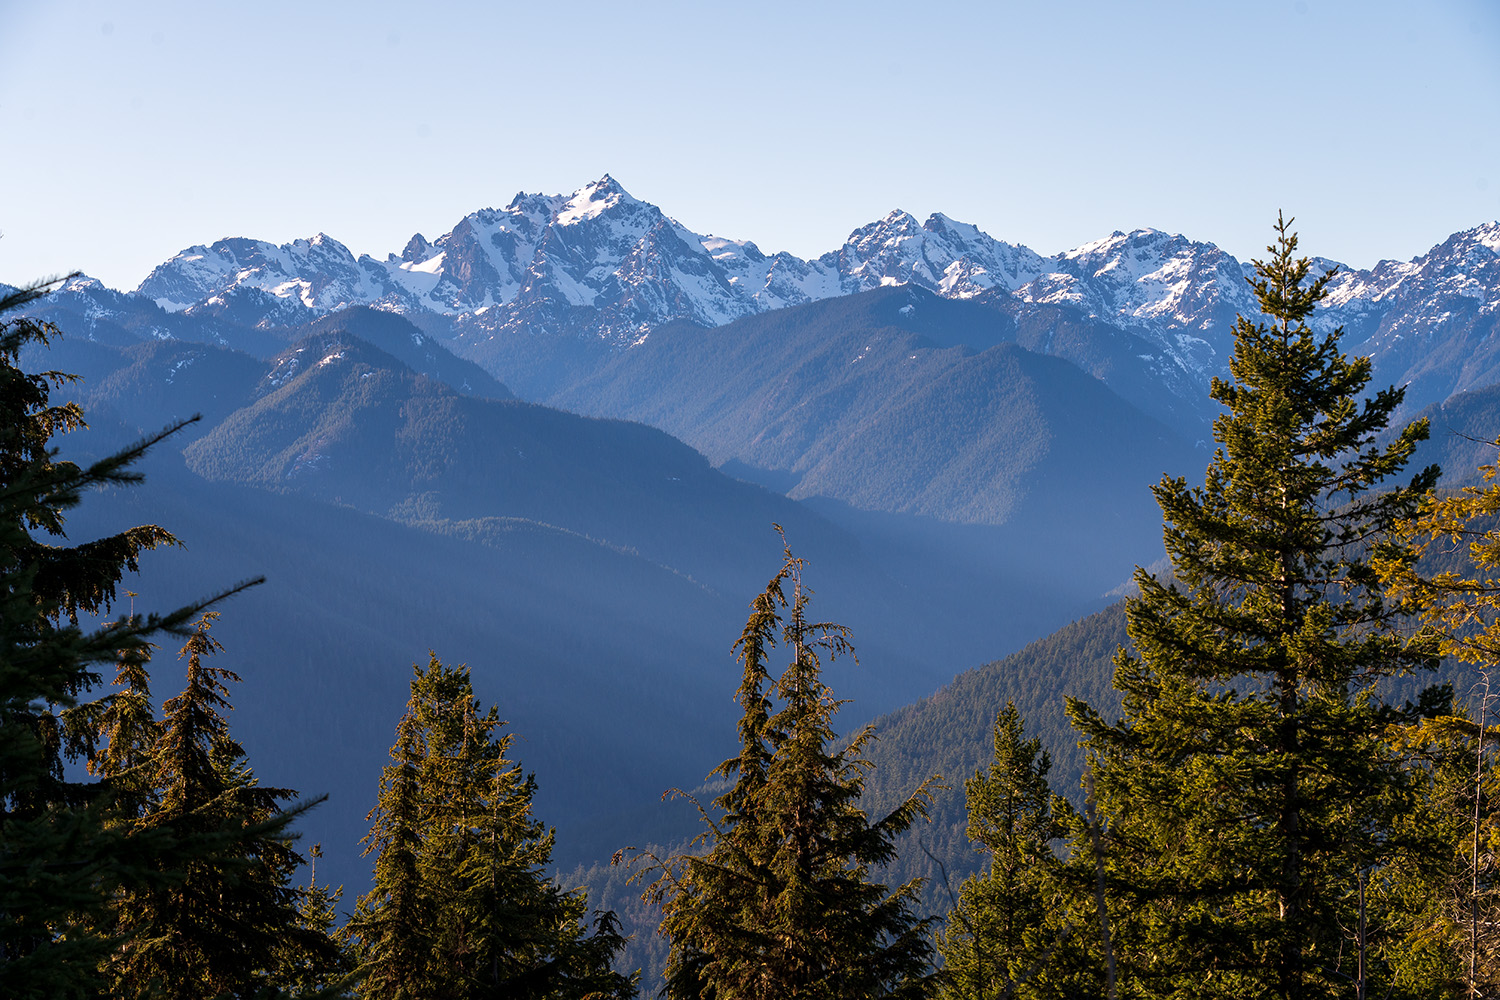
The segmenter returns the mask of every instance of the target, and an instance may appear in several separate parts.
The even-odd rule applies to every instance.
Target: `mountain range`
[[[189,247],[153,270],[126,301],[93,283],[76,280],[69,290],[91,300],[77,310],[94,321],[120,320],[146,303],[156,308],[127,319],[140,336],[174,336],[181,315],[256,329],[291,327],[350,306],[363,305],[405,314],[425,329],[456,338],[470,358],[504,360],[516,351],[509,341],[565,335],[618,349],[640,344],[661,326],[678,322],[710,327],[792,306],[891,285],[910,285],[950,299],[975,299],[1011,307],[1013,315],[1060,307],[1139,339],[1138,357],[1165,388],[1186,399],[1200,398],[1209,378],[1226,372],[1234,320],[1255,302],[1245,280],[1254,270],[1214,245],[1150,229],[1123,232],[1047,257],[936,213],[923,222],[900,210],[853,231],[842,246],[811,260],[760,250],[752,241],[692,233],[652,204],[636,200],[608,175],[568,195],[518,194],[505,208],[476,210],[434,241],[416,233],[398,255],[359,256],[325,233],[281,245],[240,237]],[[1343,325],[1347,350],[1373,355],[1382,380],[1412,386],[1409,404],[1419,408],[1453,393],[1500,380],[1493,352],[1473,349],[1491,341],[1500,307],[1500,224],[1488,223],[1454,235],[1411,262],[1385,260],[1367,270],[1340,267],[1317,323],[1324,329]],[[522,372],[515,378],[524,396],[537,397],[556,386],[525,387],[535,375]]]

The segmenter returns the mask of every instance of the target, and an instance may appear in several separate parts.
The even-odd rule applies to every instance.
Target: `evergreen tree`
[[[419,864],[425,818],[417,781],[422,754],[418,724],[413,710],[417,695],[415,680],[412,699],[397,728],[397,741],[390,752],[393,762],[383,770],[378,804],[369,816],[374,823],[365,841],[366,854],[375,854],[374,888],[360,900],[346,929],[364,974],[359,987],[360,996],[377,1000],[418,1000],[437,995],[436,984],[442,973],[437,963],[434,903],[422,880]]]
[[[1500,816],[1495,815],[1496,779],[1491,766],[1500,744],[1494,701],[1500,679],[1492,673],[1500,662],[1500,532],[1495,519],[1500,512],[1500,465],[1481,465],[1483,484],[1429,499],[1417,516],[1400,525],[1400,535],[1411,547],[1390,550],[1375,563],[1391,594],[1424,624],[1424,636],[1436,642],[1440,654],[1471,666],[1479,677],[1473,688],[1482,693],[1475,713],[1459,711],[1405,731],[1403,741],[1428,776],[1428,823],[1442,834],[1448,847],[1440,871],[1408,880],[1407,910],[1425,918],[1413,924],[1406,944],[1410,954],[1428,957],[1433,970],[1451,964],[1452,979],[1470,996],[1491,996],[1500,991],[1500,870],[1495,861],[1500,845]],[[1428,568],[1434,564],[1451,567],[1435,573]]]
[[[994,722],[994,756],[988,768],[965,782],[968,811],[967,835],[990,857],[986,870],[965,880],[938,946],[944,960],[942,996],[957,1000],[1036,996],[1030,986],[1073,933],[1060,916],[1058,859],[1050,846],[1064,831],[1054,816],[1054,803],[1047,776],[1052,763],[1039,738],[1024,739],[1024,722],[1010,701]],[[1067,806],[1059,800],[1056,808],[1065,811]]]
[[[353,961],[347,951],[341,947],[331,956],[296,946],[297,937],[309,936],[338,943],[341,936],[338,926],[337,906],[342,897],[342,886],[335,888],[317,882],[316,863],[322,856],[321,844],[315,844],[309,852],[309,885],[300,892],[295,936],[289,936],[276,948],[271,979],[289,997],[326,997],[331,993],[340,997],[347,996],[347,988],[353,980]]]
[[[376,855],[375,888],[360,900],[349,928],[365,970],[359,995],[371,998],[567,998],[635,996],[635,980],[612,971],[613,958],[624,942],[612,913],[596,914],[592,935],[583,924],[588,904],[582,891],[564,892],[549,876],[553,834],[531,813],[536,781],[508,758],[511,734],[498,735],[502,725],[493,707],[483,711],[473,695],[468,668],[444,666],[434,655],[427,666],[416,668],[409,701],[384,775],[366,851]]]
[[[1397,388],[1364,397],[1370,362],[1338,353],[1338,331],[1319,337],[1307,324],[1333,273],[1308,280],[1310,262],[1295,256],[1297,237],[1278,219],[1276,243],[1251,282],[1268,323],[1240,317],[1230,368],[1234,381],[1213,380],[1212,397],[1228,409],[1213,425],[1218,448],[1200,488],[1167,477],[1154,490],[1165,517],[1164,537],[1179,587],[1136,572],[1140,595],[1127,603],[1128,630],[1136,651],[1118,653],[1115,683],[1123,697],[1125,718],[1111,724],[1079,702],[1069,712],[1085,738],[1104,820],[1114,940],[1126,984],[1139,995],[1323,997],[1367,985],[1355,972],[1352,903],[1365,875],[1393,850],[1398,817],[1412,807],[1413,787],[1383,732],[1400,714],[1382,705],[1371,689],[1376,679],[1432,666],[1431,647],[1408,644],[1396,630],[1397,609],[1384,600],[1368,559],[1399,519],[1410,515],[1437,477],[1432,467],[1402,486],[1388,486],[1427,433],[1425,421],[1408,426],[1383,448],[1374,443],[1403,397]],[[1445,696],[1429,693],[1422,708],[1435,712]]]
[[[242,747],[231,737],[224,715],[230,708],[226,683],[240,680],[232,671],[204,660],[222,649],[208,632],[218,613],[204,613],[181,653],[187,660],[186,690],[163,705],[163,719],[147,762],[153,799],[136,824],[140,829],[168,829],[182,839],[219,838],[220,848],[176,865],[171,884],[124,892],[116,903],[116,921],[126,940],[107,967],[117,995],[157,995],[170,1000],[195,1000],[202,997],[245,997],[274,991],[276,967],[298,952],[309,962],[334,964],[338,951],[327,934],[304,926],[299,910],[300,893],[289,879],[302,860],[292,849],[284,828],[300,810],[283,811],[280,804],[296,794],[290,790],[261,786],[245,762]]]
[[[111,899],[122,887],[161,880],[163,857],[187,855],[200,847],[167,830],[135,830],[113,822],[121,809],[108,783],[73,781],[63,768],[65,750],[76,745],[58,716],[78,706],[102,679],[97,669],[110,661],[144,662],[151,634],[181,630],[202,605],[164,615],[130,616],[91,630],[79,628],[79,616],[108,612],[123,574],[135,570],[140,552],[175,541],[167,531],[149,524],[79,545],[66,545],[65,516],[94,487],[139,481],[129,466],[172,429],[85,467],[55,459],[51,439],[84,423],[77,405],[51,405],[50,392],[71,378],[56,372],[29,374],[17,366],[21,349],[58,335],[54,327],[25,317],[0,322],[0,996],[52,998],[92,995],[100,986],[99,966],[114,944],[104,928]],[[0,295],[0,315],[19,309],[49,290],[45,285]]]
[[[744,671],[737,698],[744,712],[739,724],[740,752],[710,774],[733,782],[713,803],[722,814],[717,820],[704,809],[706,853],[661,860],[645,870],[658,874],[646,896],[664,908],[660,932],[671,940],[666,993],[675,998],[827,998],[921,997],[931,994],[929,922],[912,914],[919,879],[891,891],[871,878],[871,870],[895,858],[894,838],[927,810],[929,780],[890,815],[873,823],[858,806],[868,765],[863,753],[874,733],[867,727],[839,750],[832,720],[840,704],[820,678],[821,658],[852,653],[846,628],[806,620],[809,591],[802,586],[802,562],[786,550],[783,566],[752,604],[752,612],[737,645]],[[774,681],[767,660],[778,642],[787,647],[791,662]]]
[[[1378,941],[1398,995],[1416,998],[1489,997],[1500,994],[1500,870],[1494,861],[1500,848],[1500,811],[1495,808],[1500,787],[1494,768],[1495,751],[1500,745],[1500,726],[1479,724],[1456,709],[1453,713],[1398,728],[1397,744],[1421,789],[1419,809],[1407,819],[1413,839],[1424,838],[1431,843],[1428,851],[1406,851],[1373,880],[1371,907],[1377,925],[1390,925]]]
[[[68,757],[84,760],[87,772],[101,779],[101,788],[109,793],[115,822],[139,819],[155,800],[151,783],[151,752],[162,732],[150,691],[149,661],[153,645],[121,650],[111,693],[95,700],[68,708],[60,713]]]

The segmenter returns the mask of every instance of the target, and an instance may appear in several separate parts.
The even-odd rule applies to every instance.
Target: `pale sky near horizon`
[[[1047,255],[1125,229],[1149,226],[1216,243],[1242,260],[1261,253],[1278,208],[1297,217],[1304,251],[1360,266],[1418,255],[1453,232],[1500,218],[1500,5],[1494,0],[1267,0],[1263,2],[843,3],[682,4],[297,2],[0,2],[0,112],[9,128],[0,163],[0,282],[19,283],[77,268],[127,290],[181,248],[233,235],[283,242],[325,231],[357,253],[397,254],[415,231],[435,239],[471,210],[506,204],[518,191],[567,193],[605,174],[691,228],[809,257],[837,248],[851,230],[900,207],[922,218],[936,211]]]

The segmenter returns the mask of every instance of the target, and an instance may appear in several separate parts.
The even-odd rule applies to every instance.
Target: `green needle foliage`
[[[115,906],[117,925],[126,940],[107,965],[114,993],[123,996],[158,996],[166,1000],[267,995],[280,985],[278,967],[297,954],[306,962],[337,967],[338,950],[327,933],[301,926],[301,892],[289,882],[302,860],[292,848],[285,827],[307,806],[284,812],[280,805],[296,793],[258,784],[224,718],[230,708],[226,683],[240,680],[231,670],[211,665],[205,658],[222,649],[208,632],[218,613],[206,612],[180,653],[187,661],[187,684],[182,693],[166,702],[156,736],[138,769],[150,775],[151,802],[134,825],[141,830],[169,830],[185,841],[220,838],[222,846],[202,856],[170,860],[170,883],[122,893]],[[101,769],[113,777],[107,762]]]
[[[78,545],[66,544],[66,516],[92,488],[139,481],[129,466],[172,429],[85,467],[54,459],[53,436],[84,425],[77,405],[51,406],[50,391],[71,378],[58,372],[26,373],[17,366],[22,348],[58,335],[54,327],[26,318],[0,321],[0,996],[55,999],[96,994],[103,983],[99,968],[115,946],[109,913],[114,895],[126,888],[163,884],[165,859],[186,857],[212,846],[205,841],[185,841],[170,828],[140,829],[118,821],[141,809],[140,797],[106,782],[75,781],[64,769],[64,756],[88,742],[64,724],[62,714],[91,705],[88,692],[101,682],[100,666],[114,662],[138,668],[148,656],[148,638],[162,631],[180,633],[202,604],[164,615],[130,616],[97,628],[81,629],[78,618],[108,612],[124,573],[134,571],[142,551],[176,542],[163,528],[148,524]],[[50,286],[37,286],[0,296],[0,316],[20,308],[46,292]]]
[[[1500,728],[1458,714],[1454,713],[1397,728],[1398,743],[1422,785],[1421,807],[1408,821],[1413,835],[1430,839],[1432,850],[1403,856],[1374,883],[1391,925],[1388,961],[1397,992],[1413,998],[1490,997],[1500,992],[1500,870],[1495,863],[1500,847],[1500,777],[1494,769],[1495,750],[1500,746]],[[1487,697],[1481,705],[1481,714],[1493,716],[1493,707]]]
[[[1471,666],[1478,677],[1471,693],[1478,695],[1474,719],[1460,711],[1406,730],[1402,738],[1429,777],[1430,826],[1441,833],[1448,849],[1438,871],[1403,880],[1406,910],[1420,917],[1410,923],[1409,956],[1428,959],[1427,979],[1440,982],[1442,971],[1469,996],[1494,996],[1500,987],[1500,815],[1496,815],[1497,779],[1492,767],[1500,739],[1495,724],[1494,668],[1500,661],[1500,529],[1495,526],[1500,509],[1500,465],[1481,465],[1482,485],[1467,486],[1452,494],[1431,497],[1416,517],[1400,526],[1401,537],[1413,546],[1376,562],[1390,590],[1421,621],[1444,655]],[[1432,565],[1453,567],[1434,573]]]
[[[417,694],[414,680],[412,701],[397,727],[397,741],[391,751],[392,763],[383,770],[378,803],[370,815],[374,825],[365,841],[367,854],[375,854],[374,889],[359,900],[357,908],[346,929],[364,972],[359,995],[384,1000],[416,1000],[429,994],[441,973],[438,963],[435,933],[435,903],[423,881],[419,867],[425,818],[417,778],[423,752],[418,724],[413,708]]]
[[[1115,684],[1122,693],[1125,717],[1112,724],[1078,701],[1069,712],[1085,739],[1103,818],[1114,954],[1120,962],[1121,996],[1313,997],[1363,994],[1381,971],[1370,968],[1371,943],[1356,914],[1359,884],[1401,849],[1399,818],[1413,810],[1415,789],[1384,732],[1403,715],[1382,704],[1373,689],[1378,679],[1432,667],[1432,646],[1406,643],[1369,563],[1397,521],[1411,515],[1438,475],[1431,467],[1403,486],[1389,484],[1427,433],[1425,421],[1408,426],[1383,448],[1374,443],[1403,397],[1398,388],[1365,395],[1371,363],[1339,354],[1339,331],[1320,337],[1307,325],[1333,274],[1309,279],[1310,262],[1295,255],[1297,238],[1279,218],[1276,243],[1252,282],[1265,319],[1239,318],[1229,382],[1215,379],[1211,395],[1228,409],[1213,425],[1218,448],[1200,488],[1166,477],[1154,490],[1165,517],[1165,542],[1180,589],[1137,571],[1140,595],[1127,604],[1128,631],[1137,652],[1117,654]],[[1420,709],[1430,714],[1446,707],[1447,693],[1430,691]]]
[[[657,873],[645,896],[664,908],[660,932],[671,940],[666,992],[669,997],[756,1000],[763,998],[823,998],[925,997],[933,991],[929,923],[911,913],[921,880],[913,880],[892,891],[870,877],[872,869],[895,859],[894,839],[926,811],[931,778],[889,815],[873,823],[858,806],[869,765],[863,754],[874,734],[868,726],[839,750],[832,722],[840,704],[820,678],[821,658],[852,653],[845,627],[806,620],[810,591],[802,586],[802,562],[786,551],[781,568],[752,604],[752,612],[737,644],[745,672],[736,698],[744,711],[739,727],[741,750],[711,773],[734,782],[713,804],[723,814],[716,820],[704,809],[706,853],[658,860],[643,871]],[[791,662],[774,681],[766,661],[778,642],[790,652]]]
[[[1066,803],[1052,795],[1048,781],[1051,760],[1038,738],[1025,739],[1023,720],[1011,701],[996,717],[991,765],[965,782],[968,811],[967,835],[990,858],[986,870],[965,880],[938,946],[944,960],[942,997],[952,1000],[989,1000],[1050,995],[1043,987],[1062,949],[1072,939],[1074,928],[1064,917],[1065,884],[1060,878],[1060,862],[1051,845],[1065,833],[1057,813],[1068,814]]]
[[[512,735],[498,735],[502,725],[493,706],[484,711],[475,699],[467,666],[448,667],[433,656],[426,667],[416,667],[407,709],[400,722],[366,844],[375,857],[375,888],[361,899],[348,928],[363,970],[359,996],[387,1000],[501,997],[523,1000],[634,997],[635,979],[612,971],[613,958],[625,942],[612,913],[596,913],[592,935],[585,926],[588,902],[582,891],[565,892],[549,878],[553,834],[531,813],[536,781],[508,758]]]
[[[317,883],[316,864],[323,857],[320,843],[315,845],[308,851],[310,872],[308,886],[299,893],[298,916],[293,925],[295,931],[279,944],[274,953],[274,979],[284,994],[294,997],[346,997],[353,978],[353,962],[347,950],[337,946],[339,941],[337,906],[342,897],[343,888]],[[336,953],[331,957],[297,945],[300,938],[310,937],[335,941]]]

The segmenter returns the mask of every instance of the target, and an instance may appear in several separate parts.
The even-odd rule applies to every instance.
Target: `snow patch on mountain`
[[[566,197],[519,193],[506,208],[473,212],[435,242],[415,234],[399,256],[354,258],[344,246],[323,235],[281,246],[240,238],[187,249],[152,272],[137,290],[170,310],[229,309],[253,301],[244,294],[252,290],[318,314],[357,303],[402,311],[478,316],[503,305],[508,319],[493,316],[495,328],[530,322],[551,330],[568,324],[567,310],[596,310],[595,334],[618,343],[633,342],[656,325],[683,320],[713,327],[749,315],[885,284],[916,283],[950,297],[969,297],[997,287],[1012,291],[1044,271],[1043,259],[1030,250],[995,240],[974,227],[937,214],[921,224],[901,211],[853,233],[842,250],[808,262],[786,253],[765,254],[753,242],[697,234],[632,196],[607,175]],[[289,319],[284,307],[272,305],[261,326]]]
[[[998,241],[974,227],[935,213],[920,225],[913,215],[897,209],[883,219],[854,231],[839,251],[822,256],[818,262],[838,272],[843,294],[889,285],[916,284],[951,298],[969,298],[998,286],[1012,292],[1045,270],[1043,258],[1028,249]]]
[[[449,317],[465,339],[515,335],[595,337],[625,348],[669,322],[722,325],[744,316],[889,285],[915,284],[951,299],[993,295],[1034,307],[1067,306],[1153,343],[1153,363],[1203,380],[1225,372],[1236,314],[1256,316],[1259,308],[1247,282],[1254,270],[1211,244],[1152,229],[1122,231],[1050,257],[995,239],[973,225],[935,213],[922,222],[900,209],[853,231],[840,248],[808,261],[785,252],[767,253],[751,241],[694,233],[606,175],[568,195],[517,194],[505,208],[475,211],[433,242],[416,233],[398,256],[355,258],[344,245],[323,234],[281,246],[240,237],[188,248],[154,270],[136,291],[167,312],[204,313],[264,327],[290,325],[352,304]],[[1456,235],[1413,262],[1383,261],[1368,271],[1339,268],[1313,326],[1326,333],[1340,326],[1373,349],[1420,329],[1425,334],[1476,305],[1481,316],[1500,310],[1500,223],[1489,223]],[[1338,266],[1322,259],[1313,262],[1316,274]]]
[[[556,225],[565,226],[595,218],[626,200],[634,202],[608,174],[600,180],[588,185],[576,192],[555,216],[554,221]]]
[[[1484,247],[1494,253],[1500,254],[1500,222],[1491,222],[1475,228],[1468,233],[1477,244]]]

